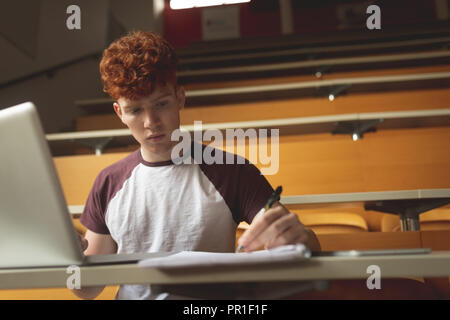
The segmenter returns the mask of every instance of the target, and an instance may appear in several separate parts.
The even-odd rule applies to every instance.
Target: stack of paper
[[[302,244],[296,244],[294,245],[285,245],[276,248],[251,252],[231,253],[222,253],[195,251],[184,251],[164,257],[144,259],[139,262],[139,267],[164,268],[169,268],[173,269],[177,268],[198,267],[224,266],[256,264],[282,262],[292,262],[307,259],[312,255],[309,249]]]

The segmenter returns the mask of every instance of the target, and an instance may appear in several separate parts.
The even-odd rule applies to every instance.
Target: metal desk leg
[[[450,203],[450,198],[427,198],[423,199],[416,199],[394,200],[385,200],[365,203],[365,209],[378,211],[386,213],[395,214],[400,217],[402,231],[420,231],[420,226],[419,215],[424,212],[437,208]]]
[[[420,224],[419,217],[417,214],[416,216],[405,214],[400,214],[401,231],[419,231],[420,229]]]

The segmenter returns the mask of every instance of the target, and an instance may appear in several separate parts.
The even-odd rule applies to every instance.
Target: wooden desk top
[[[428,254],[389,255],[356,257],[315,257],[301,262],[285,264],[267,264],[267,265],[185,269],[181,270],[165,271],[151,268],[145,269],[140,267],[136,264],[120,264],[112,265],[84,266],[80,268],[81,286],[148,283],[153,284],[177,284],[243,282],[277,281],[290,280],[295,281],[346,279],[361,279],[368,278],[372,273],[367,271],[369,266],[374,265],[379,266],[381,273],[381,278],[410,277],[445,277],[450,276],[450,251],[437,251]],[[52,268],[0,269],[0,289],[11,289],[49,287],[65,287],[67,280],[71,273],[66,273],[66,267]]]
[[[281,201],[284,205],[301,204],[341,203],[344,202],[362,202],[371,201],[394,200],[419,199],[436,198],[450,198],[450,188],[445,189],[424,189],[408,190],[390,191],[347,193],[325,194],[304,195],[288,196],[282,196]],[[80,215],[83,211],[84,207],[83,205],[70,205],[68,207],[70,213],[76,217]]]
[[[444,189],[423,189],[409,190],[387,191],[367,192],[347,193],[325,194],[309,195],[287,196],[281,197],[281,202],[286,205],[293,204],[305,204],[328,203],[353,202],[379,201],[386,200],[399,200],[418,199],[441,198],[450,198],[450,188]]]

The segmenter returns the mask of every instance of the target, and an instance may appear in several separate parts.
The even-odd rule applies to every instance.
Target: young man
[[[177,60],[174,50],[164,39],[154,33],[138,31],[113,42],[104,52],[100,68],[105,91],[115,100],[113,106],[117,115],[130,129],[140,148],[125,158],[102,171],[97,178],[89,195],[81,221],[88,229],[82,241],[86,255],[99,254],[192,250],[193,251],[232,252],[235,247],[235,234],[237,226],[242,220],[252,224],[239,241],[246,251],[256,250],[262,246],[269,248],[292,243],[303,243],[313,250],[319,250],[320,246],[313,232],[302,225],[295,214],[290,212],[278,202],[263,215],[256,216],[273,192],[272,188],[256,167],[247,161],[243,164],[192,164],[175,164],[171,156],[172,150],[178,142],[171,140],[171,133],[180,127],[180,111],[185,105],[185,90],[177,84],[176,75]],[[118,299],[154,299],[158,298],[149,285],[122,285],[117,295]],[[102,291],[103,287],[91,287],[74,291],[82,298],[94,298]]]

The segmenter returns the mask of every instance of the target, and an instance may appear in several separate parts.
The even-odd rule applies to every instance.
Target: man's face
[[[177,143],[170,140],[172,132],[180,127],[180,110],[184,107],[185,99],[184,89],[181,87],[174,88],[173,84],[165,86],[156,86],[155,90],[149,95],[138,100],[129,100],[125,98],[119,98],[114,105],[116,113],[124,124],[128,126],[132,134],[141,146],[142,154],[145,160],[152,162],[169,160],[172,147]]]

